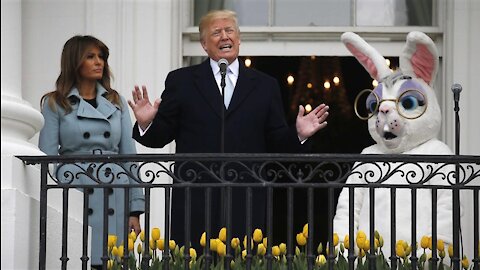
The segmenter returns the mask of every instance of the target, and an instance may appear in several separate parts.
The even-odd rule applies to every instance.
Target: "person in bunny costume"
[[[349,50],[379,84],[374,90],[364,90],[365,99],[355,104],[355,109],[359,117],[368,121],[369,132],[376,143],[364,149],[361,154],[451,155],[453,154],[447,145],[435,138],[441,127],[441,113],[434,89],[434,83],[439,63],[438,55],[434,42],[422,32],[410,32],[406,39],[406,44],[400,59],[400,69],[391,71],[382,55],[358,35],[347,31],[341,37],[342,41]],[[354,173],[347,178],[347,183],[362,184],[373,182],[388,184],[450,185],[447,175],[454,169],[449,165],[420,163],[416,164],[383,163],[355,165]],[[374,228],[384,239],[385,243],[382,249],[387,259],[391,256],[391,215],[390,188],[376,188],[374,195]],[[396,188],[395,205],[396,241],[403,240],[412,246],[412,191],[407,188]],[[452,200],[451,189],[437,189],[436,199],[437,211],[436,219],[437,239],[441,239],[447,243],[452,243]],[[416,241],[420,247],[421,236],[432,236],[432,189],[416,189]],[[365,188],[354,188],[354,232],[356,236],[359,229],[366,233],[369,240],[370,201],[369,190]],[[345,187],[340,194],[334,220],[334,230],[342,241],[349,232],[349,190]],[[428,180],[422,172],[428,172],[438,170],[438,174]],[[401,170],[384,179],[386,172],[394,169]],[[367,113],[365,117],[358,113],[361,106],[366,107]],[[366,175],[369,171],[378,175]],[[416,175],[407,174],[412,170]],[[350,235],[349,239],[356,239]]]

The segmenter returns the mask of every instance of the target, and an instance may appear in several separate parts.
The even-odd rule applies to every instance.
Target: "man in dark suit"
[[[320,129],[325,127],[328,114],[328,106],[322,104],[306,115],[304,107],[300,105],[295,128],[290,128],[286,123],[279,86],[275,79],[261,72],[247,68],[238,60],[240,41],[240,32],[237,21],[236,15],[232,10],[211,11],[202,18],[199,25],[201,45],[210,58],[198,65],[178,69],[169,73],[167,77],[161,103],[157,98],[152,106],[145,85],[141,91],[137,85],[132,92],[133,100],[129,102],[137,120],[133,130],[133,138],[145,146],[160,148],[175,140],[177,153],[237,153],[296,152],[300,151],[302,143]],[[205,231],[204,220],[204,200],[202,192],[192,191],[192,225],[191,241],[193,246],[197,246],[201,233]],[[183,245],[183,236],[184,201],[183,192],[180,190],[172,194],[172,239]],[[238,237],[242,239],[245,233],[244,197],[234,191],[232,217],[232,237]],[[257,201],[264,198],[254,199],[255,208],[252,226],[264,229],[265,214],[263,210],[265,204]],[[222,78],[219,62],[228,61],[226,73],[225,102],[221,89]],[[218,217],[220,209],[214,193],[213,200],[212,220]],[[212,221],[212,238],[216,238],[217,226],[226,226]],[[229,83],[234,86],[231,98],[227,91]],[[222,123],[224,123],[224,143],[221,147],[222,135]],[[224,122],[222,118],[222,109],[224,114]]]

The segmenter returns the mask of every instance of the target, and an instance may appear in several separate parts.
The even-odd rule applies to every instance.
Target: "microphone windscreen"
[[[226,72],[226,69],[228,65],[228,60],[227,60],[224,58],[223,58],[219,60],[218,63],[221,72]]]

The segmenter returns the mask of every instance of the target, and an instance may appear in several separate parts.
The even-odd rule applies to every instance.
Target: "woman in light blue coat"
[[[103,42],[91,36],[74,36],[65,43],[62,54],[61,63],[61,72],[56,82],[56,90],[43,96],[41,103],[45,124],[40,133],[39,142],[39,148],[48,155],[121,154],[135,154],[136,150],[132,136],[132,126],[127,103],[123,97],[110,87],[111,74],[107,60],[109,55],[109,49]],[[94,268],[102,266],[103,213],[104,189],[108,194],[108,234],[116,234],[120,240],[124,234],[124,227],[125,213],[124,204],[125,198],[123,189],[105,189],[97,188],[89,191],[89,224],[92,228],[92,248],[91,263]],[[59,181],[84,184],[111,182],[118,184],[136,183],[124,174],[117,173],[132,168],[129,164],[109,164],[105,167],[98,164],[71,164],[67,165],[59,165],[55,175]],[[144,212],[144,198],[142,190],[138,188],[130,189],[129,228],[139,234],[141,230],[138,216]],[[90,166],[93,173],[99,179],[93,179],[84,174],[77,176],[76,172],[86,170]],[[64,174],[71,171],[75,174]]]

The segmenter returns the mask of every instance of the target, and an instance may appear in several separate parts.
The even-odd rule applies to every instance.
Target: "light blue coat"
[[[66,115],[64,110],[56,104],[56,110],[52,110],[48,104],[48,98],[45,102],[42,111],[46,123],[40,133],[39,142],[39,148],[48,155],[102,154],[135,154],[136,150],[132,136],[132,125],[126,100],[121,96],[122,106],[114,105],[103,96],[107,91],[97,82],[97,108],[93,107],[80,96],[77,88],[72,88],[69,97],[72,107],[72,111]],[[93,193],[89,198],[89,224],[92,228],[92,249],[91,264],[101,264],[103,231],[103,189],[94,189]],[[124,203],[125,199],[123,189],[109,189],[109,205],[110,211],[108,223],[109,227],[109,234],[114,234],[118,236],[117,246],[121,244],[124,227]],[[114,183],[123,184],[136,183],[131,179],[122,174],[117,177],[117,172],[124,171],[118,165],[98,166],[100,164],[93,164],[93,173],[101,182],[111,182],[115,178]],[[86,184],[96,183],[87,175],[81,175],[77,178],[71,178],[72,174],[63,174],[67,171],[74,172],[83,171],[76,166],[86,169],[90,164],[72,164],[68,165],[59,165],[56,176],[59,181]],[[130,211],[144,211],[144,196],[141,189],[130,189]],[[129,164],[121,164],[126,168],[130,168]],[[112,174],[107,173],[111,169]]]

